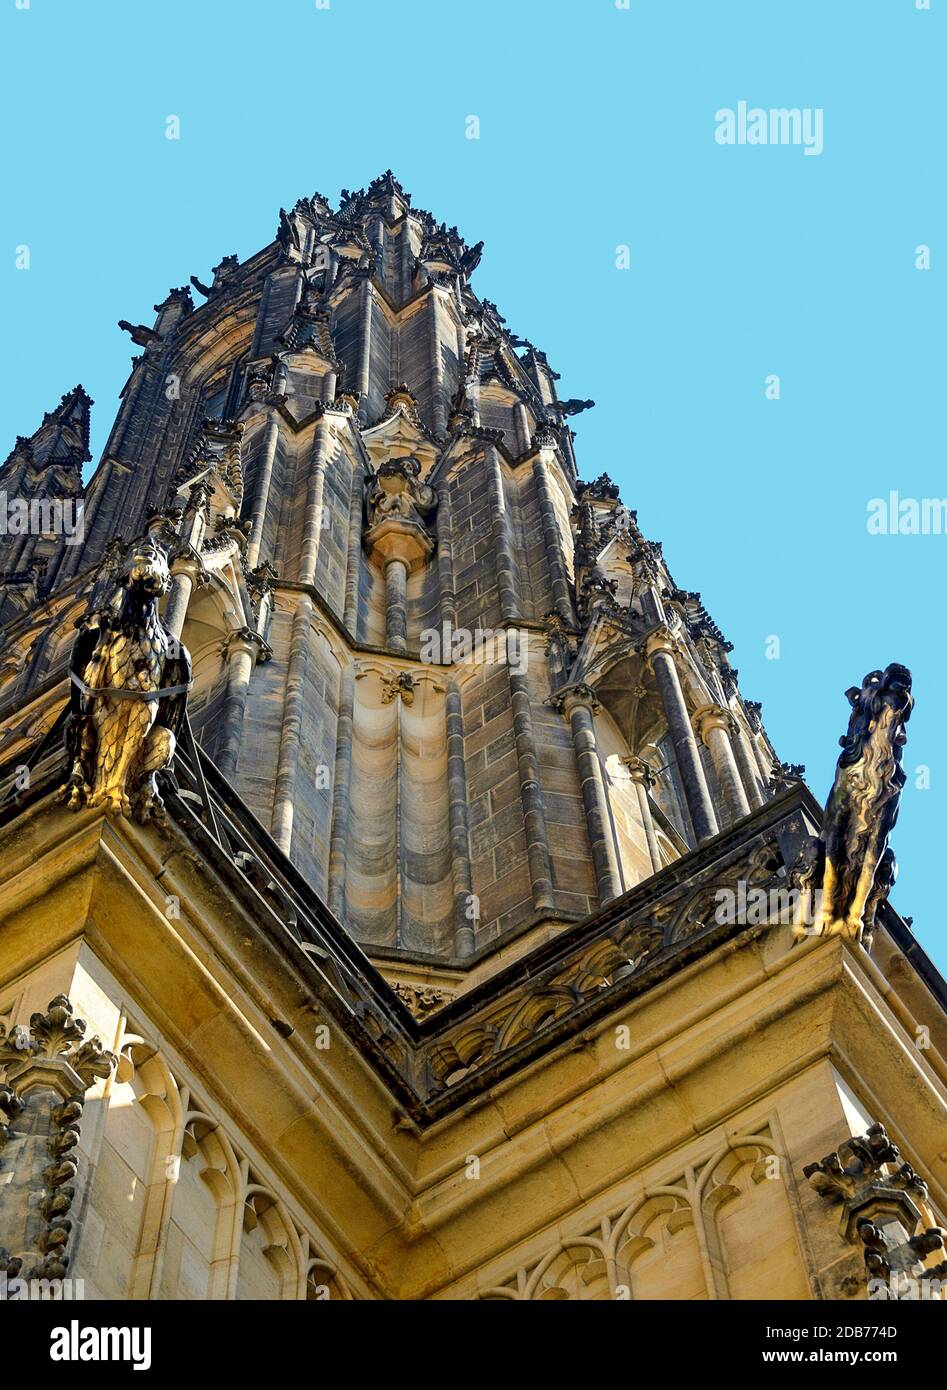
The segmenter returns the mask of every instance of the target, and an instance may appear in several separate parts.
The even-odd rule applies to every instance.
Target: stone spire
[[[102,460],[86,492],[86,542],[50,563],[49,592],[80,612],[107,589],[101,567],[119,538],[150,537],[167,557],[170,580],[161,613],[162,631],[195,655],[189,711],[196,736],[220,772],[358,939],[388,949],[466,958],[494,940],[581,917],[758,810],[774,794],[767,781],[775,757],[753,708],[743,702],[725,638],[695,593],[676,584],[659,541],[649,538],[601,465],[579,480],[571,421],[595,404],[583,389],[566,394],[545,352],[511,328],[499,307],[477,291],[482,244],[415,204],[391,170],[335,203],[316,193],[279,210],[273,242],[243,262],[228,253],[188,286],[174,289],[156,305],[154,325],[121,323],[140,349]],[[37,653],[22,686],[65,664],[67,644],[51,634],[30,648],[25,610],[20,647]]]
[[[90,460],[90,413],[93,402],[80,384],[64,395],[58,406],[45,414],[39,428],[29,437],[20,437],[0,467],[0,622],[10,620],[18,613],[28,611],[48,589],[67,544],[73,544],[80,535],[83,517],[82,466]]]

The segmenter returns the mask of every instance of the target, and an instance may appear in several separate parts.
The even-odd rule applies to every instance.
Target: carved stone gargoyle
[[[164,626],[158,614],[158,598],[168,590],[170,579],[166,551],[151,534],[130,546],[115,573],[115,586],[110,602],[88,614],[76,637],[70,665],[71,704],[64,737],[70,760],[70,775],[60,794],[71,809],[104,806],[109,813],[134,816],[143,822],[162,808],[154,775],[170,765],[184,715],[191,674],[189,654]]]
[[[811,840],[792,871],[794,885],[807,891],[821,891],[821,900],[812,925],[799,924],[794,930],[797,936],[843,934],[869,947],[878,909],[895,881],[897,868],[888,840],[896,821],[905,776],[901,763],[906,736],[904,727],[914,706],[909,669],[895,663],[866,675],[860,688],[854,687],[846,692],[852,711],[824,815],[821,835]]]

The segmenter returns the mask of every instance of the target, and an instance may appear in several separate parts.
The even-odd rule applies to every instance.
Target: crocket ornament
[[[844,934],[869,946],[877,910],[896,879],[896,861],[887,841],[897,819],[901,793],[906,777],[901,763],[906,737],[905,726],[914,704],[911,673],[906,667],[893,663],[884,670],[869,671],[861,685],[845,692],[852,710],[827,805],[820,836],[813,840],[796,871],[796,883],[807,888],[822,888],[813,924],[795,928],[798,936]]]
[[[130,546],[117,569],[114,591],[108,603],[88,614],[80,626],[70,662],[71,700],[65,735],[71,773],[60,794],[71,809],[103,807],[108,813],[146,820],[162,809],[155,774],[170,766],[184,715],[191,674],[189,654],[164,626],[158,612],[158,601],[171,584],[166,551],[152,534]]]

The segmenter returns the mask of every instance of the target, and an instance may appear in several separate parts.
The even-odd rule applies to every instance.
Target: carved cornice
[[[566,1037],[587,1023],[594,1007],[646,989],[740,928],[715,921],[721,888],[736,893],[739,881],[768,891],[784,882],[779,872],[784,860],[775,837],[759,833],[743,844],[739,855],[717,855],[696,874],[677,875],[674,865],[657,876],[659,888],[646,905],[634,906],[632,894],[609,914],[602,914],[600,925],[563,949],[549,948],[549,959],[532,961],[527,980],[500,979],[494,983],[500,996],[472,1007],[466,1016],[454,1023],[447,1018],[425,1051],[430,1060],[432,1092],[427,1105],[438,1110],[445,1102],[461,1103],[472,1087],[494,1077],[518,1055],[523,1064],[537,1051],[537,1021],[542,1020],[542,1035]]]

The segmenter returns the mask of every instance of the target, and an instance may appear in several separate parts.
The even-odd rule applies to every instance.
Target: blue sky
[[[937,702],[945,681],[941,610],[947,535],[869,535],[866,520],[872,497],[944,498],[943,358],[945,221],[944,0],[918,11],[915,0],[638,0],[619,10],[613,0],[329,0],[189,0],[5,0],[1,23],[7,197],[2,200],[3,451],[80,379],[93,396],[96,458],[112,421],[134,349],[115,321],[152,322],[152,304],[229,253],[250,256],[274,236],[278,208],[305,194],[360,187],[390,165],[416,201],[486,248],[473,285],[562,372],[562,392],[598,401],[575,425],[581,475],[612,474],[649,537],[661,540],[678,584],[698,591],[733,646],[745,696],[762,700],[767,728],[785,760],[805,762],[813,791],[824,800],[848,711],[842,692],[870,669],[896,659],[912,667],[917,701],[904,762],[910,774],[893,843],[902,871],[892,898],[942,969],[947,969],[947,931],[937,902],[947,736]],[[721,146],[714,140],[716,111],[749,105],[823,109],[824,152],[808,158],[799,146]],[[931,246],[931,270],[915,269],[917,245]],[[15,270],[15,247],[30,246],[30,271]],[[767,375],[780,376],[780,400],[765,399]],[[165,139],[167,116],[180,117],[181,140]],[[630,269],[616,269],[616,246],[630,247]],[[467,116],[480,117],[480,140],[466,139]],[[916,788],[916,767],[930,768],[930,788]],[[780,659],[766,658],[771,636],[779,637]]]

